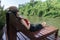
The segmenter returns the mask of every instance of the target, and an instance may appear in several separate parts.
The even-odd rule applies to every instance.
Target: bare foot
[[[43,22],[41,23],[43,27],[46,27],[47,26],[46,22]]]

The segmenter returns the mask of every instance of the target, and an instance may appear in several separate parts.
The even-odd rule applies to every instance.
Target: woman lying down
[[[30,30],[32,32],[39,30],[45,27],[46,26],[46,22],[42,22],[41,24],[31,24],[30,21],[22,17],[21,14],[19,17],[18,8],[16,11],[16,14],[15,14],[17,18],[19,18],[20,19],[22,24],[28,29],[26,30]],[[10,8],[11,10],[11,7]],[[15,7],[15,9],[16,9],[16,8]],[[14,11],[14,10],[13,9],[13,11]]]
[[[22,24],[26,26],[25,27],[28,29],[26,30],[30,30],[32,32],[40,30],[46,26],[46,22],[44,22],[40,24],[31,24],[30,21],[29,21],[26,19],[21,19]]]

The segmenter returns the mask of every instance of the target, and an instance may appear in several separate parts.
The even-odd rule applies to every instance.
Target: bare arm
[[[27,25],[25,21],[23,20],[25,19],[21,19],[21,22],[29,31],[30,27],[30,22],[28,20],[29,25]]]

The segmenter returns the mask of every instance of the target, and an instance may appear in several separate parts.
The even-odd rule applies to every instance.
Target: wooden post
[[[55,34],[55,40],[57,40],[58,36],[58,29]]]

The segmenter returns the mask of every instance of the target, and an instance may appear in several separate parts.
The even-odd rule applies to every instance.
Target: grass
[[[29,20],[30,20],[30,22],[35,24],[38,23],[46,22],[48,24],[46,25],[51,25],[57,28],[59,28],[59,36],[60,34],[60,17],[53,18],[49,17],[43,17],[31,16],[23,16],[26,18]]]

